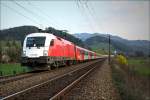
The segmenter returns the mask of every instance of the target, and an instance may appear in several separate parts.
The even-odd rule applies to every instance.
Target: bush
[[[4,63],[8,63],[10,61],[10,57],[7,55],[3,55],[1,58],[1,62]]]
[[[21,50],[22,46],[21,48],[21,42],[19,41],[12,40],[14,41],[10,40],[12,41],[0,41],[0,62],[6,63],[15,62],[19,62],[21,54]]]
[[[128,63],[126,57],[122,55],[117,55],[116,60],[117,58],[118,63],[124,65],[128,65]]]

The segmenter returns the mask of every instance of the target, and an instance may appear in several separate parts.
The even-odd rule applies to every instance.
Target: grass
[[[128,59],[129,69],[133,71],[137,74],[145,76],[150,76],[150,60],[149,62],[150,59],[148,58],[130,58]]]
[[[12,75],[23,73],[31,71],[30,70],[30,69],[26,67],[22,67],[19,63],[14,63],[16,64],[0,64],[0,76],[11,75]]]
[[[134,97],[130,95],[132,94],[128,92],[128,89],[126,85],[125,74],[125,73],[118,65],[113,63],[112,65],[111,63],[112,72],[112,76],[113,82],[117,88],[119,93],[122,100],[137,100],[135,99],[134,98]]]
[[[150,73],[150,69],[149,64],[150,66],[149,58],[129,58],[128,61],[128,66],[120,65],[122,64],[116,63],[116,59],[115,61],[114,59],[111,65],[112,71],[112,75],[113,81],[119,92],[122,99],[123,100],[150,100],[149,90],[150,90],[149,84],[150,82],[149,77]],[[126,70],[127,68],[129,70]],[[124,68],[126,67],[126,69]]]

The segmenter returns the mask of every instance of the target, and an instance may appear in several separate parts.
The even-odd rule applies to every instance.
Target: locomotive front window
[[[29,37],[27,38],[26,47],[44,47],[45,43],[45,41],[46,37]]]

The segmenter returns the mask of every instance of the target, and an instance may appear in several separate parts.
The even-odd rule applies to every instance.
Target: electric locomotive
[[[30,34],[29,34],[25,37],[23,45],[23,48],[21,60],[21,64],[25,66],[36,67],[38,66],[36,65],[41,65],[47,68],[56,67],[63,65],[69,65],[77,62],[81,62],[93,59],[96,59],[100,57],[100,55],[96,54],[96,53],[78,46],[77,46],[71,42],[64,39],[56,36],[52,34],[48,33],[32,33]]]

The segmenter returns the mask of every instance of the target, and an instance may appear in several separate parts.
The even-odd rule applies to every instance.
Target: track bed
[[[54,94],[58,92],[58,90],[63,88],[66,86],[63,84],[68,84],[76,78],[80,76],[83,72],[81,72],[81,73],[77,71],[75,72],[73,71],[78,70],[84,68],[85,66],[89,66],[99,61],[100,60],[94,60],[96,61],[92,61],[76,65],[66,67],[57,69],[57,70],[47,73],[40,74],[32,77],[30,77],[15,81],[4,84],[0,84],[1,94],[0,92],[1,98],[7,97],[8,99],[10,95],[11,100],[12,99],[19,98],[19,100],[22,99],[30,99],[30,98],[34,99],[38,98],[43,100],[44,97],[44,99],[52,97]],[[82,71],[86,72],[88,69],[86,68]],[[49,92],[46,90],[47,88],[49,91]],[[15,94],[13,93],[17,93],[17,95]],[[43,96],[46,95],[47,93],[47,96]],[[71,72],[73,73],[70,73]],[[42,94],[44,95],[41,95]]]

